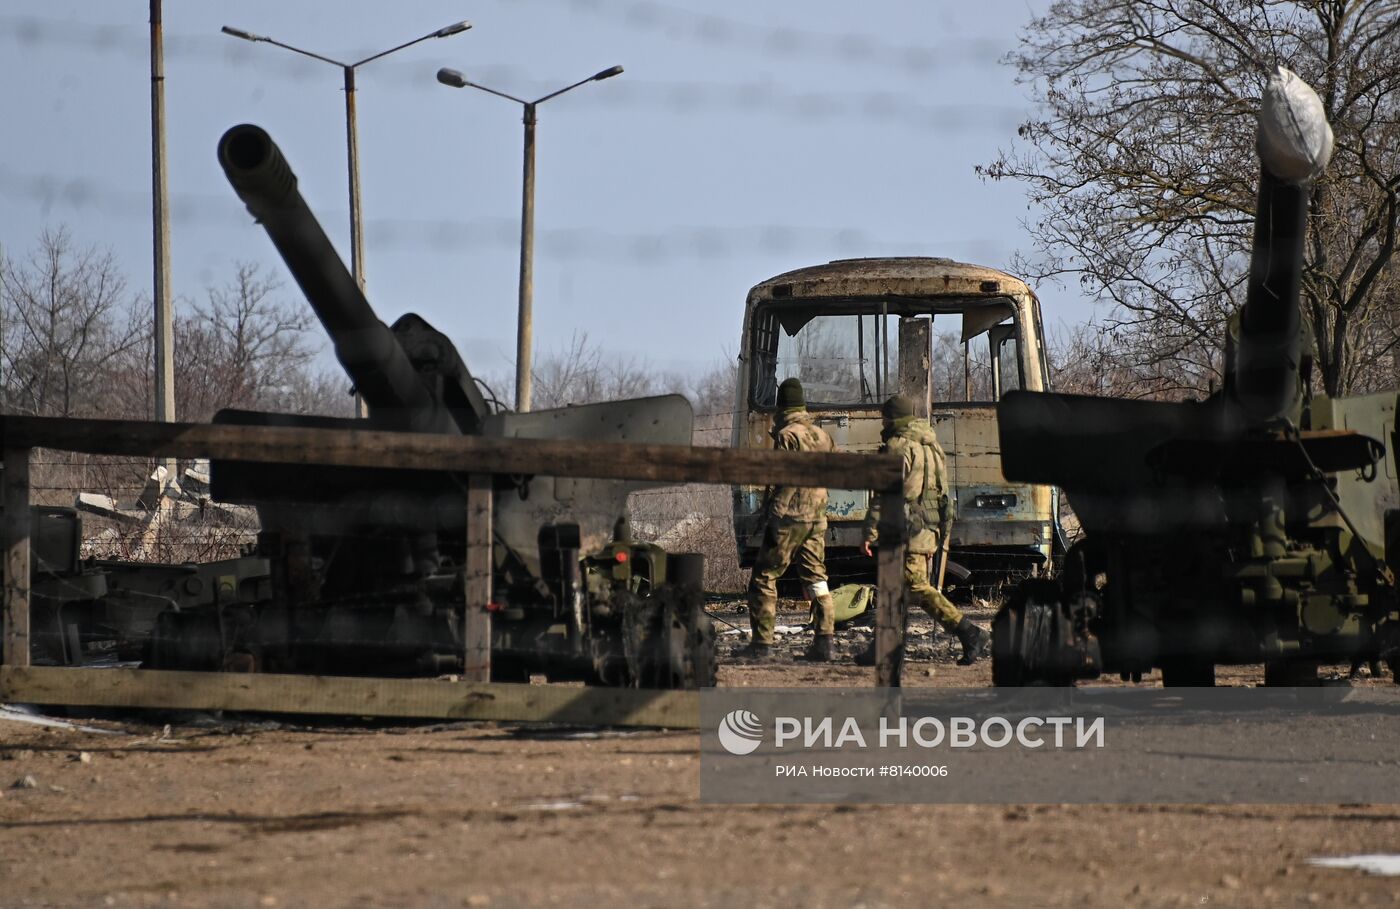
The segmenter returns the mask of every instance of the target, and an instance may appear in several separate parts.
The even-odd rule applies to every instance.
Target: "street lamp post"
[[[361,66],[431,38],[445,38],[465,31],[472,27],[468,21],[461,21],[440,29],[353,63],[347,63],[283,43],[275,39],[224,25],[220,31],[231,36],[252,42],[264,42],[324,62],[340,67],[343,71],[345,98],[350,211],[352,272],[360,288],[364,289],[362,226],[360,206],[357,127],[355,100],[355,70]]]
[[[614,66],[532,101],[528,101],[468,80],[458,71],[444,67],[438,71],[437,78],[442,84],[457,88],[474,88],[520,104],[523,109],[524,138],[523,145],[522,202],[516,373],[516,411],[529,412],[531,405],[532,312],[533,278],[535,154],[536,107],[542,103],[589,82],[604,80],[623,73],[623,66]]]
[[[268,43],[307,57],[337,66],[342,69],[345,99],[351,241],[351,268],[353,276],[362,293],[366,284],[363,260],[362,218],[361,214],[357,124],[355,98],[355,72],[361,66],[431,38],[445,38],[471,29],[471,24],[464,20],[444,27],[420,37],[352,63],[347,63],[290,45],[271,38],[224,25],[220,31],[231,36],[252,42]],[[363,399],[356,395],[357,416],[366,416]]]
[[[150,0],[150,64],[151,86],[153,238],[154,364],[155,368],[154,403],[155,418],[159,421],[172,423],[175,419],[175,396],[173,324],[170,258],[170,234],[167,186],[162,0]],[[161,458],[158,464],[166,468],[166,483],[175,483],[177,466],[174,458]],[[162,506],[168,501],[161,497]]]

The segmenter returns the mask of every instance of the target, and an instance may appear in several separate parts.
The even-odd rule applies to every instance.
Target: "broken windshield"
[[[880,403],[890,386],[889,339],[896,337],[898,317],[876,314],[821,315],[794,320],[788,312],[780,319],[776,310],[762,312],[756,321],[754,401],[761,406],[775,405],[777,384],[790,376],[800,379],[809,405],[848,406]]]
[[[873,407],[900,390],[900,357],[926,364],[933,400],[994,402],[1002,392],[1020,386],[1019,354],[1011,306],[1002,309],[984,304],[965,312],[911,313],[906,301],[898,315],[891,312],[896,306],[887,303],[862,305],[863,312],[832,312],[833,306],[774,306],[759,310],[753,323],[751,399],[756,407],[775,407],[777,385],[789,376],[801,380],[808,404],[817,407]],[[955,331],[930,331],[930,320]]]

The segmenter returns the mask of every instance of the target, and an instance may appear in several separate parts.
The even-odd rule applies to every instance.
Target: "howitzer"
[[[1166,684],[1212,684],[1217,664],[1264,663],[1271,684],[1311,680],[1322,663],[1396,662],[1400,655],[1400,614],[1395,579],[1400,508],[1394,434],[1397,392],[1336,399],[1310,393],[1312,341],[1299,309],[1311,183],[1321,172],[1331,151],[1331,135],[1315,93],[1290,72],[1280,69],[1266,90],[1258,138],[1261,166],[1246,302],[1229,322],[1223,387],[1203,401],[1179,403],[1136,401],[1017,391],[1006,395],[998,409],[1004,472],[1009,479],[1058,485],[1065,491],[1086,533],[1068,554],[1060,577],[1023,583],[994,620],[994,677],[998,684],[1066,683],[1111,671],[1133,680],[1158,667]]]
[[[159,616],[148,652],[155,667],[391,675],[454,672],[462,667],[467,478],[445,472],[260,465],[215,460],[210,467],[210,491],[216,500],[257,506],[261,527],[253,560],[264,568],[262,581],[204,607],[170,609]],[[701,601],[702,556],[672,554],[630,538],[625,517],[627,494],[642,483],[496,476],[494,482],[492,677],[518,681],[530,675],[657,687],[712,685],[714,632]],[[690,444],[692,415],[686,399],[673,395],[520,414],[493,413],[450,340],[417,315],[405,314],[389,328],[376,315],[301,196],[296,177],[275,143],[257,126],[231,128],[218,143],[218,158],[234,190],[267,232],[334,344],[335,354],[369,408],[368,428],[406,432]],[[363,429],[367,421],[225,409],[214,420],[226,423]]]
[[[477,433],[489,412],[485,401],[450,340],[413,314],[402,317],[391,330],[378,318],[299,193],[296,178],[277,146],[263,129],[249,124],[231,128],[218,143],[218,158],[233,188],[255,218],[263,225],[333,341],[336,356],[368,406],[375,428],[442,433]]]

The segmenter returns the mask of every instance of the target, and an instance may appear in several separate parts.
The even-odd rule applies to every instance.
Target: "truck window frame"
[[[987,367],[994,369],[990,337],[997,327],[1004,326],[1010,329],[1008,337],[1015,340],[1018,388],[1026,388],[1025,328],[1021,315],[1019,302],[1014,295],[1005,294],[992,297],[953,298],[903,297],[855,298],[822,298],[807,300],[761,300],[750,304],[747,355],[749,364],[747,385],[743,393],[749,410],[760,413],[773,413],[777,411],[776,403],[761,403],[756,396],[762,376],[759,366],[767,357],[776,357],[782,321],[776,315],[769,320],[764,317],[781,310],[811,310],[811,319],[823,316],[932,317],[936,326],[938,316],[961,315],[967,310],[1002,302],[1010,308],[1009,321],[999,322],[968,340],[974,342],[986,338],[989,357]],[[993,396],[990,400],[933,400],[938,407],[991,406],[997,404],[999,377],[992,376]],[[811,406],[822,411],[850,411],[878,409],[883,400],[845,404],[814,402]],[[776,363],[774,373],[770,378],[774,388],[783,378],[776,376]],[[771,344],[770,348],[760,347],[761,341]],[[884,389],[884,397],[894,392]],[[889,343],[887,330],[884,345]]]

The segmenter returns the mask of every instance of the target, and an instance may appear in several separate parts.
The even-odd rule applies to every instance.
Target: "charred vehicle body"
[[[1211,685],[1217,664],[1264,663],[1267,683],[1300,683],[1315,679],[1321,663],[1400,663],[1400,608],[1395,580],[1400,567],[1400,489],[1397,485],[1396,391],[1339,399],[1311,393],[1311,338],[1299,310],[1311,182],[1327,163],[1332,139],[1316,94],[1296,77],[1280,69],[1266,90],[1258,138],[1261,169],[1246,301],[1228,324],[1223,388],[1201,402],[1168,403],[1020,392],[1006,395],[998,411],[1006,476],[1063,487],[1087,535],[1069,551],[1061,578],[1024,583],[994,620],[994,678],[998,684],[1066,683],[1112,671],[1131,681],[1158,667],[1165,684]]]
[[[210,468],[210,492],[216,501],[255,506],[261,523],[255,548],[246,557],[203,565],[81,563],[76,556],[81,532],[71,509],[37,510],[33,637],[48,659],[79,662],[85,641],[110,636],[150,668],[396,675],[451,673],[462,669],[467,477],[445,472],[265,465],[214,460]],[[714,684],[714,630],[702,604],[703,556],[673,554],[631,539],[625,514],[627,494],[642,483],[498,475],[493,479],[493,603],[470,605],[492,610],[492,678],[519,682],[534,673],[611,685],[693,687]],[[332,339],[337,357],[368,406],[369,418],[357,420],[232,410],[217,413],[215,423],[326,428],[362,430],[690,445],[693,418],[688,401],[674,395],[526,413],[492,412],[450,340],[414,313],[388,327],[376,316],[298,192],[296,178],[270,137],[256,126],[229,129],[219,144],[219,160],[236,192],[267,232]]]
[[[905,394],[915,401],[916,411],[935,427],[947,457],[954,514],[949,571],[952,577],[990,583],[1040,572],[1065,552],[1057,515],[1058,496],[1049,486],[1007,481],[1002,474],[996,426],[996,402],[1015,389],[1048,390],[1049,381],[1039,300],[1024,282],[1002,271],[941,258],[896,257],[840,260],[779,275],[752,287],[747,299],[733,437],[735,448],[770,448],[778,383],[790,376],[802,380],[808,409],[844,452],[875,452],[881,444],[881,405],[889,395]],[[870,561],[859,554],[869,495],[866,490],[829,490],[827,555],[834,575],[866,574],[872,570]],[[763,489],[742,486],[734,491],[735,526],[742,562],[751,563],[763,535]]]

